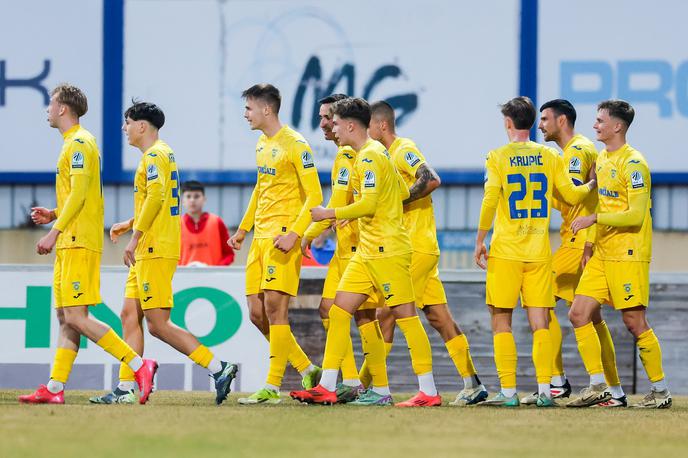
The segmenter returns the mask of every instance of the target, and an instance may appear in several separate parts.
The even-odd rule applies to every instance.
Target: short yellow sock
[[[311,361],[300,346],[294,337],[293,333],[290,333],[290,337],[291,345],[288,356],[288,361],[292,366],[299,373],[304,371],[311,365]]]
[[[563,340],[561,328],[554,309],[553,307],[550,311],[550,320],[549,327],[551,338],[553,362],[552,363],[552,376],[560,376],[564,374],[562,351],[562,342]]]
[[[368,364],[366,359],[364,359],[359,374],[359,379],[364,387],[368,388],[372,382],[372,377],[370,373],[368,368]],[[385,354],[385,359],[389,354],[394,344],[390,342],[384,342]],[[379,321],[377,326],[379,329]]]
[[[119,373],[119,381],[122,382],[134,382],[135,380],[135,374],[133,370],[127,365],[129,364],[122,363],[120,364]]]
[[[621,384],[616,363],[615,348],[610,332],[604,320],[599,323],[594,325],[596,331],[600,342],[602,362],[604,373],[606,381],[609,386],[617,386]]]
[[[207,347],[203,345],[199,345],[196,349],[189,354],[188,357],[190,359],[195,363],[202,367],[207,368],[214,356],[212,352]]]
[[[369,374],[371,379],[367,386],[371,386],[383,387],[389,385],[386,364],[385,347],[378,320],[364,324],[359,327],[362,345]]]
[[[347,312],[334,303],[329,312],[330,325],[327,338],[323,363],[323,369],[335,370],[339,370],[347,350],[350,340],[350,326],[352,315]]]
[[[291,334],[290,325],[270,325],[270,364],[266,383],[275,386],[280,387],[285,372],[289,353],[291,349],[293,336]]]
[[[461,334],[444,343],[452,360],[460,376],[465,378],[476,374],[477,373],[472,360],[468,340],[464,334]]]
[[[536,377],[538,384],[549,384],[552,377],[552,346],[550,333],[549,329],[538,329],[533,334],[533,340],[532,357],[535,368]]]
[[[658,340],[652,329],[649,329],[637,337],[637,344],[639,351],[639,355],[644,367],[650,382],[657,382],[665,378],[662,365],[662,353],[659,341]]]
[[[77,353],[76,351],[69,349],[58,347],[55,354],[53,365],[50,375],[50,379],[66,384],[72,369]]]
[[[409,318],[397,319],[397,324],[402,331],[409,347],[413,369],[416,375],[426,374],[432,371],[432,353],[430,343],[427,335],[418,316],[414,316]]]
[[[356,364],[351,338],[349,338],[349,345],[346,353],[342,362],[341,367],[342,378],[346,380],[353,380],[359,378],[359,373]],[[323,318],[322,321],[324,329],[328,332],[330,322],[329,318]]]
[[[128,344],[123,340],[110,328],[103,337],[95,343],[121,362],[128,363],[137,356],[138,356]]]
[[[493,335],[494,353],[494,357],[500,383],[502,388],[516,388],[517,352],[515,341],[512,332],[502,332]]]
[[[574,328],[578,349],[586,369],[589,375],[603,373],[601,350],[600,341],[592,322],[578,328]]]

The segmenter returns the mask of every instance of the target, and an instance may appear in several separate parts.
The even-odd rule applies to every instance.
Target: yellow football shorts
[[[142,310],[158,308],[173,308],[173,301],[172,280],[177,267],[178,260],[166,258],[150,258],[138,260],[135,265],[130,268],[125,288],[125,298],[129,298],[138,299]]]
[[[593,298],[601,304],[610,304],[617,310],[640,306],[649,306],[649,262],[629,261],[605,261],[594,255],[586,265],[575,293]]]
[[[53,289],[55,297],[55,304],[57,308],[74,306],[95,305],[101,303],[100,287],[100,271],[101,253],[84,248],[65,248],[56,250],[56,257],[54,267]]]
[[[390,307],[407,303],[415,303],[415,296],[413,288],[413,283],[410,272],[411,258],[411,253],[380,258],[365,259],[357,252],[348,263],[337,288],[338,291],[355,293],[368,295],[370,299],[360,309],[376,307],[384,305]],[[384,299],[379,301],[375,299],[381,295]]]
[[[444,288],[439,276],[439,255],[428,254],[413,251],[410,271],[413,281],[413,286],[416,297],[416,305],[421,309],[427,305],[447,304],[447,300]]]
[[[280,291],[292,296],[296,296],[298,292],[302,255],[298,242],[290,252],[284,253],[275,248],[271,238],[254,239],[249,250],[246,267],[246,295],[258,294],[264,290],[271,290]]]
[[[581,261],[583,254],[583,249],[561,246],[555,253],[552,260],[553,284],[553,293],[556,298],[560,298],[566,300],[569,304],[573,301],[574,293],[582,274]]]
[[[327,299],[334,300],[342,276],[351,258],[341,259],[335,254],[330,262],[324,284],[322,296],[323,299]],[[384,302],[377,292],[373,292],[368,299],[359,309],[360,310],[372,309],[383,306]]]
[[[522,306],[537,307],[554,307],[554,297],[552,291],[552,266],[551,261],[539,262],[526,262],[502,259],[490,257],[488,261],[487,268],[486,303],[499,308],[515,308],[520,295]]]

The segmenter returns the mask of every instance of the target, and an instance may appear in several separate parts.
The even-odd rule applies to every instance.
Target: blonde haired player
[[[636,340],[640,357],[652,387],[643,400],[632,407],[643,408],[669,408],[673,402],[664,377],[660,344],[645,316],[649,300],[649,270],[652,238],[651,199],[651,177],[648,165],[643,155],[626,143],[626,134],[636,113],[630,103],[620,100],[607,100],[599,104],[594,128],[597,134],[597,139],[605,144],[605,148],[599,155],[596,168],[599,185],[599,202],[596,212],[586,216],[579,216],[571,225],[574,234],[596,224],[596,240],[594,254],[585,266],[569,315],[574,328],[578,348],[590,378],[590,385],[582,390],[579,397],[566,405],[572,407],[586,407],[609,401],[613,397],[605,381],[604,354],[597,331],[592,321],[593,313],[604,303],[610,303],[616,309],[621,311],[624,323]]]
[[[109,327],[89,315],[88,307],[100,303],[100,264],[103,242],[104,212],[99,151],[94,137],[79,124],[79,118],[86,114],[88,107],[86,95],[78,88],[67,83],[56,87],[52,92],[47,111],[50,126],[59,130],[63,137],[64,143],[57,163],[56,192],[57,208],[51,210],[41,207],[32,208],[32,220],[38,224],[47,224],[56,220],[50,232],[37,243],[37,254],[45,255],[56,249],[53,290],[55,295],[56,312],[59,323],[58,346],[48,384],[42,385],[32,394],[19,396],[19,402],[64,404],[64,389],[78,352],[81,334],[87,337],[128,367],[140,387],[140,403],[145,403],[152,389],[152,380],[157,368],[155,361],[144,360]]]
[[[596,183],[592,180],[584,186],[577,187],[572,183],[557,152],[543,145],[529,141],[529,131],[535,121],[537,111],[528,97],[517,97],[502,105],[501,111],[504,117],[504,124],[510,143],[489,152],[486,161],[485,193],[482,204],[474,255],[477,266],[487,270],[486,302],[490,312],[494,343],[494,356],[502,390],[494,397],[481,404],[516,408],[520,403],[516,389],[517,351],[511,328],[512,314],[520,295],[521,304],[526,310],[533,336],[532,356],[538,385],[537,407],[551,407],[556,405],[551,396],[550,385],[552,361],[551,337],[549,327],[549,311],[554,305],[552,290],[551,251],[549,240],[549,226],[552,197],[555,188],[568,204],[577,204],[587,196]],[[484,241],[497,213],[489,254]]]

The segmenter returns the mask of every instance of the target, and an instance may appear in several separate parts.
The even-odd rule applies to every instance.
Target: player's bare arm
[[[113,224],[110,230],[110,238],[113,243],[117,243],[120,236],[126,233],[133,228],[134,217],[130,218],[130,219]]]
[[[239,228],[230,238],[227,243],[235,250],[240,250],[246,236],[246,230]]]
[[[136,264],[135,255],[136,248],[141,237],[143,233],[138,230],[134,230],[130,241],[124,251],[123,259],[126,266],[130,267]]]
[[[426,163],[421,165],[418,169],[415,176],[416,180],[409,190],[410,196],[402,202],[405,205],[428,195],[440,186],[441,180],[435,170]]]
[[[484,241],[487,235],[488,231],[486,230],[478,230],[475,246],[474,253],[474,260],[479,267],[485,270],[487,266],[488,252]]]
[[[58,218],[57,217],[54,209],[49,209],[42,207],[31,207],[31,218],[34,223],[41,225],[48,224]]]

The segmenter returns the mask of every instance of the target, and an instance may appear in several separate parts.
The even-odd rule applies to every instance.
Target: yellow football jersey
[[[409,235],[403,224],[403,209],[401,188],[404,184],[393,164],[390,155],[382,144],[370,138],[359,151],[354,165],[353,180],[355,193],[360,194],[362,198],[366,193],[379,194],[374,216],[365,216],[358,219],[359,237],[359,244],[357,250],[363,258],[378,258],[410,253],[412,250]]]
[[[255,204],[254,219],[254,238],[269,238],[292,231],[302,235],[310,223],[310,208],[304,208],[307,192],[319,193],[321,199],[312,206],[318,206],[322,200],[322,194],[311,148],[302,135],[285,125],[271,138],[261,134],[256,147],[257,181],[254,191]],[[246,225],[242,221],[242,227]]]
[[[582,135],[576,133],[563,150],[563,161],[574,184],[579,185],[587,182],[588,173],[595,163],[598,154],[593,142]],[[578,216],[586,216],[594,213],[597,205],[597,194],[593,192],[582,202],[574,206],[569,205],[562,201],[555,190],[554,195],[556,205],[562,216],[562,223],[560,228],[561,242],[562,246],[582,249],[585,244],[588,229],[580,231],[575,236],[571,229],[571,224]]]
[[[549,226],[553,189],[557,190],[568,201],[578,201],[589,193],[588,188],[577,189],[568,176],[563,162],[556,151],[543,145],[530,142],[512,142],[488,153],[486,163],[485,196],[496,191],[498,195],[496,219],[489,254],[492,257],[527,262],[539,262],[551,259],[551,249],[549,241]]]
[[[136,259],[159,258],[179,259],[180,253],[181,222],[180,211],[180,179],[178,169],[172,149],[164,141],[159,140],[143,154],[136,171],[134,185],[134,229],[143,232],[135,253]]]
[[[432,197],[429,195],[412,202],[404,207],[404,226],[408,229],[414,251],[429,254],[440,255],[437,237]],[[389,151],[395,166],[409,189],[416,181],[416,172],[421,165],[425,164],[426,160],[412,140],[405,138],[397,137],[390,146]]]
[[[646,193],[651,195],[651,177],[648,165],[643,155],[626,143],[620,150],[609,152],[604,150],[599,154],[597,165],[598,192],[599,196],[597,232],[595,245],[596,253],[602,260],[617,261],[650,261],[652,240],[651,200],[648,198],[642,225],[633,227],[614,227],[601,224],[599,214],[608,213],[621,213],[628,209],[629,197],[633,194]]]
[[[57,164],[56,185],[57,217],[56,228],[62,231],[57,240],[56,249],[81,247],[102,253],[104,233],[104,202],[102,189],[100,156],[97,144],[93,135],[78,124],[63,133],[64,143]],[[62,228],[62,222],[59,218],[65,208],[66,203],[71,191],[71,177],[75,175],[84,175],[89,178],[83,208]]]
[[[340,146],[332,168],[331,177],[331,187],[332,193],[327,208],[335,208],[348,205],[354,201],[353,169],[357,152],[348,146]],[[336,254],[341,259],[348,259],[352,257],[358,244],[358,222],[354,220],[343,226],[336,228]],[[312,239],[320,235],[333,223],[329,220],[324,220],[319,222],[315,222],[310,225],[305,234],[308,238]]]

